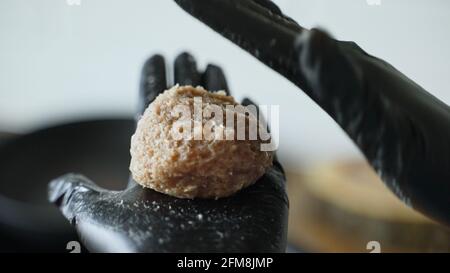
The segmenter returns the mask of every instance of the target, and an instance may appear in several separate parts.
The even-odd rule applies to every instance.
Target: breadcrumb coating
[[[226,95],[224,91],[212,93],[200,87],[184,86],[175,86],[161,94],[150,104],[138,122],[136,131],[131,140],[131,158],[130,169],[133,179],[142,186],[173,196],[181,198],[216,198],[227,197],[256,182],[272,164],[273,152],[261,151],[260,146],[263,142],[258,138],[254,140],[236,140],[236,131],[237,121],[234,122],[234,130],[226,130],[226,114],[231,114],[234,118],[242,114],[226,107],[238,105],[233,97]],[[204,134],[202,139],[196,139],[192,133],[190,138],[176,136],[173,132],[185,133],[180,126],[180,116],[174,110],[181,106],[190,110],[193,115],[195,111],[194,98],[202,98],[201,110],[207,113],[218,106],[223,112],[223,123],[219,124],[204,115],[197,122],[203,126],[207,126],[208,120],[213,125],[209,139]],[[252,114],[244,114],[247,125],[251,119],[256,120],[256,116]],[[194,118],[184,121],[193,126],[196,124]],[[224,131],[223,138],[218,138],[215,133]],[[227,141],[227,136],[234,139]],[[248,136],[248,125],[245,132]]]

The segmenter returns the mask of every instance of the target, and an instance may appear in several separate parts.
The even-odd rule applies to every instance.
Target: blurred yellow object
[[[391,193],[366,162],[350,162],[334,163],[322,165],[303,174],[288,173],[288,188],[290,199],[290,211],[289,238],[290,242],[306,251],[321,252],[370,252],[372,241],[381,246],[381,252],[450,252],[450,229],[437,224],[405,205]]]

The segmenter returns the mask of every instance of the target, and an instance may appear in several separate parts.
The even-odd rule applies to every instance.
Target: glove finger
[[[264,117],[261,113],[260,109],[257,104],[253,102],[250,98],[244,98],[241,103],[244,106],[254,105],[256,107],[256,111],[255,113],[257,116],[261,126],[265,127],[267,131],[266,131],[269,135],[270,133],[270,128],[266,121]],[[273,158],[274,165],[277,169],[284,173],[284,171],[281,165],[278,160],[278,158],[276,154],[274,154],[274,160]]]
[[[201,83],[200,75],[197,69],[197,65],[195,60],[193,56],[186,52],[184,52],[177,57],[175,61],[174,68],[174,80],[175,84],[197,86]]]
[[[272,12],[276,14],[281,15],[282,13],[280,9],[276,4],[269,0],[252,0],[256,3],[268,9]]]
[[[138,115],[140,116],[152,101],[162,92],[167,89],[166,67],[164,58],[160,55],[154,55],[146,61],[142,69],[141,75],[139,95],[139,102]]]
[[[211,91],[218,91],[222,90],[226,92],[228,96],[229,95],[230,95],[228,86],[223,70],[218,66],[210,64],[211,65],[208,65],[202,77],[203,87],[208,90]]]

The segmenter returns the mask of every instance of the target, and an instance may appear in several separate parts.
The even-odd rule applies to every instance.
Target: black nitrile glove
[[[255,184],[230,197],[217,200],[195,199],[180,199],[166,195],[141,187],[131,180],[125,191],[111,191],[100,188],[88,179],[80,175],[69,174],[52,181],[49,186],[49,200],[58,205],[63,214],[75,227],[83,244],[89,250],[95,252],[285,252],[286,244],[288,202],[285,190],[285,176],[279,163],[275,160],[273,167]],[[203,74],[198,73],[195,61],[191,55],[184,53],[175,60],[174,81],[182,85],[201,85],[210,90],[228,90],[224,74],[220,68],[210,64]],[[160,93],[167,89],[165,62],[162,56],[156,55],[147,61],[143,68],[141,86],[139,114],[143,112],[148,105]],[[244,100],[243,104],[250,104],[250,100]]]
[[[286,17],[275,4],[267,0],[175,0],[183,9],[238,45],[297,85],[330,115],[345,131],[360,149],[381,178],[397,196],[407,204],[446,225],[450,225],[450,108],[386,62],[368,54],[352,42],[337,41],[318,29],[306,30],[290,18]]]

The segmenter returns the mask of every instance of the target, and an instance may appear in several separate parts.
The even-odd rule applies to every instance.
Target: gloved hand
[[[450,226],[450,108],[386,62],[368,54],[353,42],[337,41],[324,32],[316,29],[308,30],[300,26],[290,18],[283,15],[279,8],[269,0],[174,0],[185,10],[281,74],[299,87],[336,121],[361,150],[371,165],[392,191],[407,204],[429,216],[445,224]]]
[[[274,165],[257,183],[228,198],[216,200],[196,199],[192,200],[180,199],[159,193],[136,184],[131,178],[127,189],[120,191],[111,191],[99,188],[87,178],[76,174],[69,174],[52,181],[49,186],[49,200],[59,206],[63,214],[75,227],[84,246],[92,252],[285,252],[286,244],[288,202],[285,190],[285,177],[280,164],[275,160]],[[204,73],[200,74],[197,70],[196,63],[191,55],[184,53],[177,58],[174,65],[174,81],[182,85],[201,85],[210,90],[229,90],[222,70],[217,66],[209,65]],[[143,69],[141,83],[139,115],[158,94],[167,89],[165,60],[157,54],[146,62]],[[242,104],[252,104],[247,98]]]

